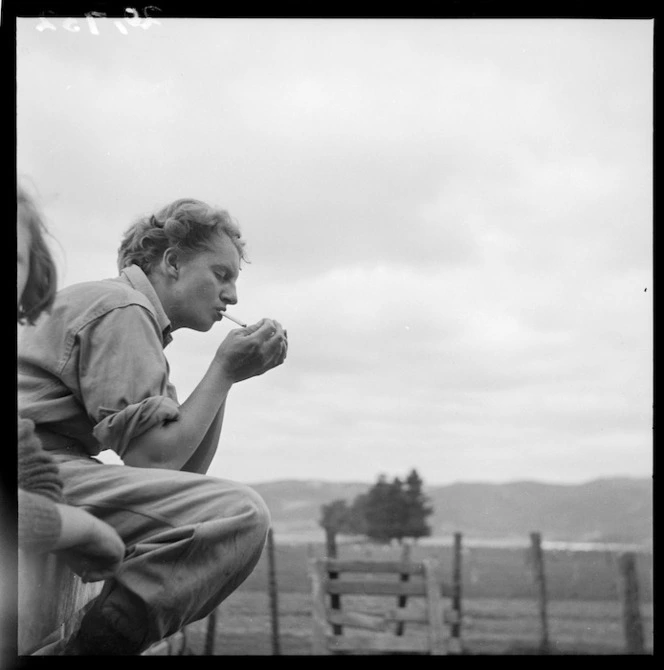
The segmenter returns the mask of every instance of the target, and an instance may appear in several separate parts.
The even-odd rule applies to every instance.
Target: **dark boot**
[[[77,632],[56,653],[60,655],[139,655],[151,644],[146,642],[148,626],[147,615],[144,604],[130,592],[117,586],[102,602],[96,602],[85,615]]]

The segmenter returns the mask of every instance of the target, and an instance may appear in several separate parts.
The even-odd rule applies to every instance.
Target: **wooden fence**
[[[588,574],[592,577],[591,590],[614,574],[615,605],[609,605],[608,613],[592,614],[600,630],[616,630],[609,644],[618,653],[633,655],[650,653],[641,612],[641,592],[637,574],[637,554],[630,551],[605,554],[611,561],[602,577],[595,574],[594,560],[579,552],[573,560],[570,576],[561,561],[561,550],[546,551],[540,532],[531,532],[526,548],[526,571],[510,558],[512,581],[520,569],[524,577],[520,583],[520,595],[506,596],[504,609],[494,595],[484,599],[473,593],[475,572],[479,569],[489,581],[489,589],[503,578],[497,572],[508,565],[500,563],[494,570],[493,559],[485,568],[476,559],[486,551],[473,545],[465,546],[462,533],[456,532],[451,546],[439,549],[405,544],[401,550],[401,561],[418,560],[420,553],[434,558],[438,551],[445,558],[436,557],[444,574],[440,576],[441,593],[445,601],[444,614],[446,645],[449,654],[488,653],[481,650],[488,646],[490,653],[513,653],[509,651],[498,651],[497,647],[517,649],[514,653],[543,654],[573,653],[576,626],[577,610],[568,609],[564,599],[570,599],[570,608],[575,601],[574,584],[588,586]],[[294,625],[291,594],[303,592],[298,576],[300,561],[303,565],[321,551],[330,558],[337,558],[340,552],[335,540],[328,535],[323,544],[308,545],[306,558],[293,562],[293,557],[298,555],[290,544],[283,547],[284,554],[277,550],[274,534],[270,530],[264,556],[250,586],[252,594],[260,590],[267,595],[264,616],[269,616],[269,646],[263,650],[276,656],[283,655],[284,637],[287,649],[293,646],[292,630]],[[217,612],[213,612],[207,620],[205,655],[222,654],[223,644],[216,650]],[[383,554],[383,548],[372,545],[355,545],[351,551],[361,551],[366,555]],[[306,606],[298,605],[299,624],[306,628]],[[395,605],[399,608],[408,607],[408,596],[395,596]],[[340,608],[340,594],[331,594],[330,608]],[[512,602],[520,602],[520,614],[508,613]],[[489,641],[492,631],[496,631],[505,645]],[[598,634],[585,629],[581,635],[590,635],[589,645]],[[278,555],[287,556],[287,564],[277,565]],[[522,626],[513,640],[509,637],[517,625]],[[285,614],[280,612],[280,594],[284,599]],[[532,614],[528,614],[527,597],[532,599]],[[594,604],[582,597],[584,609]],[[493,610],[485,610],[482,602],[488,602]],[[409,575],[405,573],[400,576],[401,581],[408,581]],[[285,632],[280,620],[287,616]],[[385,550],[386,556],[394,552],[394,548]],[[604,643],[597,641],[596,648],[603,648]],[[489,636],[486,641],[481,637],[488,632]],[[650,588],[646,583],[646,598]],[[305,650],[299,645],[299,654]],[[618,643],[622,634],[622,647]]]
[[[636,553],[629,551],[618,554],[616,580],[621,603],[625,654],[636,655],[645,654],[644,629],[641,613],[639,590],[636,567]],[[465,652],[463,641],[463,534],[457,531],[454,535],[451,574],[451,583],[441,583],[441,594],[451,600],[445,618],[445,624],[448,628],[448,649],[450,654],[461,654]],[[539,637],[536,654],[552,654],[552,642],[549,627],[549,596],[547,586],[546,562],[541,533],[533,531],[530,535],[530,544],[527,563],[530,567],[539,622]],[[269,575],[268,586],[272,621],[273,653],[279,655],[279,615],[277,597],[274,540],[271,534],[268,547]],[[326,555],[331,558],[339,556],[334,536],[326,534]],[[409,561],[412,545],[405,544],[402,548],[401,561]],[[330,604],[332,609],[339,609],[339,596],[333,593]],[[399,596],[397,606],[401,608],[407,605],[407,596]],[[403,574],[400,579],[407,582],[409,575]],[[309,556],[313,555],[310,547]],[[330,578],[337,576],[330,573]]]

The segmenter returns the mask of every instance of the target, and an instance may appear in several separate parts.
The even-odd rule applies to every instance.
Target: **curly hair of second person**
[[[213,207],[204,202],[194,199],[179,199],[164,207],[155,214],[138,219],[125,231],[118,253],[118,270],[134,264],[138,266],[149,276],[167,248],[174,248],[186,254],[194,253],[207,248],[210,240],[219,233],[227,235],[236,248],[242,261],[248,262],[245,253],[245,244],[238,225],[225,210]]]

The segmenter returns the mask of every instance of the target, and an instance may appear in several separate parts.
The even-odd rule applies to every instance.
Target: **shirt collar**
[[[166,347],[173,339],[171,333],[172,328],[171,323],[165,312],[158,296],[147,276],[138,265],[132,264],[122,270],[120,276],[134,288],[144,294],[149,300],[155,309],[157,321],[162,332],[163,346]]]

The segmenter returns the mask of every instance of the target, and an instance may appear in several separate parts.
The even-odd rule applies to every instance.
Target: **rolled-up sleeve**
[[[169,371],[158,326],[152,314],[144,306],[133,304],[114,309],[95,319],[79,332],[78,379],[82,402],[93,425],[93,434],[104,449],[112,449],[122,458],[131,440],[158,425],[178,419],[180,410],[174,387],[169,381]]]

